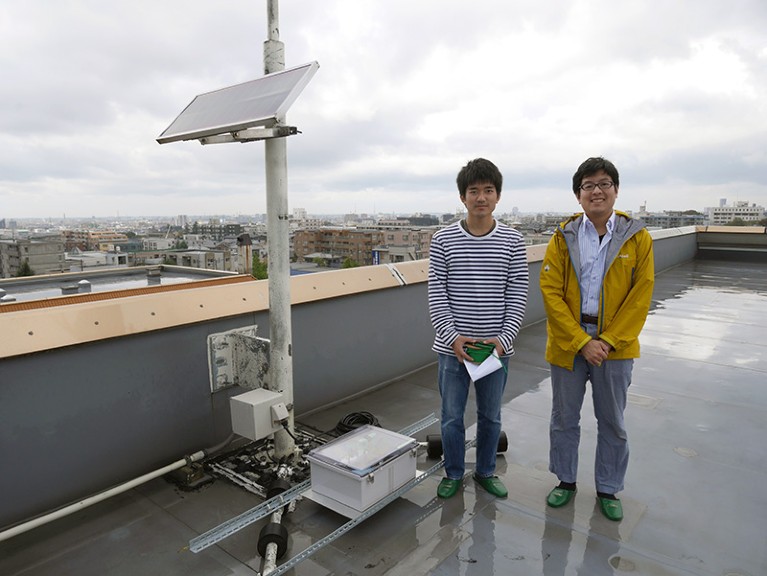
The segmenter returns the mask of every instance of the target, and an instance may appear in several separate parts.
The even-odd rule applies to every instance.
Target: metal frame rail
[[[312,486],[309,479],[303,482],[249,510],[190,540],[189,549],[196,553],[224,539],[245,527],[273,513],[299,497]],[[419,483],[429,475],[443,466],[443,461],[381,501],[387,504],[403,493]],[[437,417],[433,413],[421,420],[403,429],[399,433],[410,436],[437,422]],[[352,521],[355,525],[374,512],[365,511],[364,518],[358,517]],[[378,504],[371,509],[379,510],[383,505]],[[327,538],[318,542],[323,542],[323,546],[330,542]],[[345,530],[332,539],[336,538],[347,531]],[[313,550],[307,557],[317,550]],[[314,548],[315,544],[309,548]],[[282,572],[272,572],[277,574]]]
[[[276,568],[274,571],[268,572],[269,576],[278,576],[300,563],[365,520],[408,491],[425,480],[432,474],[440,469],[444,466],[444,458],[420,475],[404,485],[396,491],[385,497],[376,504],[355,518],[350,520],[324,538],[311,545],[304,550]],[[476,441],[472,440],[467,442],[467,450]]]

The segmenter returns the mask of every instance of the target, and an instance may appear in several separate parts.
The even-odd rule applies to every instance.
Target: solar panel
[[[245,129],[257,126],[269,127],[274,125],[277,119],[285,115],[287,111],[317,71],[319,65],[316,61],[304,65],[270,74],[255,80],[198,95],[192,101],[160,135],[156,141],[161,144],[184,140],[191,140]]]

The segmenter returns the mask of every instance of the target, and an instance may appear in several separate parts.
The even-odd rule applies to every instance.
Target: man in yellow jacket
[[[654,280],[652,238],[641,222],[613,209],[619,190],[619,173],[611,161],[598,157],[584,161],[573,176],[573,191],[583,211],[561,223],[548,245],[541,270],[540,283],[547,319],[546,361],[550,363],[553,398],[550,425],[550,471],[557,475],[560,482],[547,496],[547,505],[554,507],[566,506],[576,493],[581,410],[588,380],[591,384],[594,409],[598,424],[595,476],[597,496],[603,514],[610,520],[622,520],[623,513],[620,501],[615,495],[623,489],[629,454],[624,414],[634,359],[640,356],[638,338],[650,307]]]

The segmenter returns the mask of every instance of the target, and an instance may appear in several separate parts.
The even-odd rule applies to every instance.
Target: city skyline
[[[98,222],[100,224],[116,224],[123,223],[150,222],[180,226],[219,221],[223,224],[230,222],[249,223],[266,223],[267,213],[247,213],[219,214],[176,214],[172,215],[150,214],[128,214],[106,215],[46,217],[40,216],[31,216],[15,218],[4,217],[0,213],[0,223],[4,223],[8,229],[11,222],[27,224],[44,223],[62,225],[72,223]],[[401,212],[373,213],[312,213],[298,207],[296,209],[305,214],[305,218],[332,221],[342,220],[351,217],[355,217],[366,220],[371,219],[402,218],[425,216],[441,217],[445,215],[465,213],[465,210],[457,209],[450,212],[441,212],[433,211],[409,213]],[[516,216],[527,219],[539,216],[559,216],[566,217],[581,210],[554,210],[534,212],[518,211],[516,207],[508,211],[496,210],[493,215],[498,218],[507,218]],[[709,208],[716,208],[712,206],[701,209],[690,208],[682,210],[646,210],[647,214],[683,213],[691,211],[705,216]],[[642,209],[633,210],[616,207],[617,210],[634,214],[640,214]],[[292,209],[290,215],[300,221],[303,217],[297,217]],[[757,204],[750,202],[745,203],[750,207]],[[767,207],[759,205],[763,210]]]
[[[505,176],[499,211],[575,213],[579,207],[569,184],[576,166],[588,156],[603,155],[615,162],[622,176],[617,208],[626,211],[700,210],[718,205],[721,198],[767,206],[767,110],[760,96],[767,85],[767,5],[757,0],[683,2],[586,0],[575,4],[488,1],[477,5],[456,1],[329,2],[280,4],[280,31],[288,68],[316,60],[321,68],[288,112],[288,122],[302,132],[288,138],[289,207],[304,207],[309,214],[450,213],[461,207],[454,181],[460,166],[478,155],[494,160]],[[262,45],[266,37],[266,3],[239,0],[215,7],[198,0],[70,4],[30,0],[4,6],[5,21],[14,23],[0,35],[0,72],[5,80],[0,106],[0,219],[70,218],[192,214],[260,214],[266,212],[263,144],[202,146],[193,141],[158,146],[155,139],[196,95],[262,76]]]

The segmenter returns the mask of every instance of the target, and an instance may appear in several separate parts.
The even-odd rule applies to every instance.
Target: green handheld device
[[[492,354],[495,349],[495,345],[479,342],[472,342],[471,346],[475,347],[471,349],[468,345],[464,347],[465,352],[471,357],[473,362],[477,363],[481,363]]]

